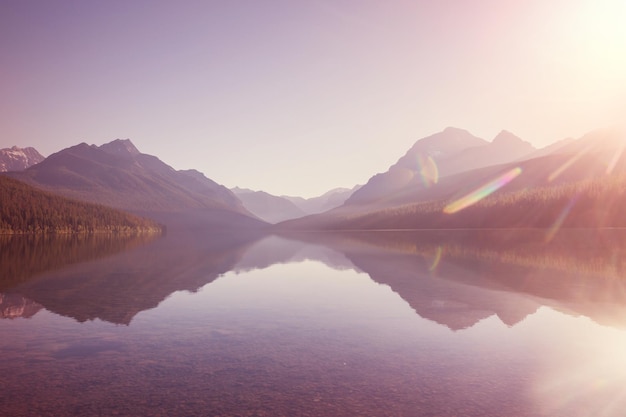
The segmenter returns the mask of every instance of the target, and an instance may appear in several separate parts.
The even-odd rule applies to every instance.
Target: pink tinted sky
[[[117,138],[130,138],[142,152],[153,154],[178,169],[196,168],[218,182],[282,194],[313,196],[336,186],[349,187],[383,171],[420,138],[454,125],[490,141],[503,128],[538,146],[622,122],[626,105],[626,1],[620,0],[575,0],[377,1],[370,0],[294,1],[289,0],[213,1],[34,1],[4,0],[0,2],[0,99],[1,125],[0,146],[34,146],[46,155],[81,142],[101,144]]]

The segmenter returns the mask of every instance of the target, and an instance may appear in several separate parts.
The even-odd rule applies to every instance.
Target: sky
[[[454,125],[490,141],[504,128],[540,148],[565,137],[579,137],[589,131],[624,123],[626,111],[626,0],[330,0],[76,1],[0,0],[0,147],[32,146],[47,155],[82,142],[99,145],[118,138],[129,139],[144,153],[155,155],[176,169],[197,169],[220,184],[262,190],[279,195],[315,196],[335,187],[353,187],[393,164],[417,140]]]

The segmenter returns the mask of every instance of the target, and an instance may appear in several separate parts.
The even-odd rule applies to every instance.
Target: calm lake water
[[[571,231],[552,236],[541,231],[461,231],[396,233],[306,234],[295,236],[238,236],[138,238],[0,238],[0,416],[568,416],[623,416],[626,405],[626,231]]]

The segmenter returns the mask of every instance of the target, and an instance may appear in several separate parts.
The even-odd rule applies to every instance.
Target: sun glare
[[[590,41],[602,41],[597,44],[606,42],[610,45],[619,42],[626,43],[626,25],[623,24],[626,17],[626,2],[623,0],[595,0],[593,1],[588,1],[583,9],[580,18],[586,22],[588,29],[585,34],[590,36]]]
[[[622,0],[588,0],[578,11],[575,17],[574,26],[575,35],[574,40],[589,61],[588,64],[595,66],[601,75],[609,76],[623,74],[623,70],[626,70],[626,55],[624,51],[626,47],[626,1]]]
[[[626,401],[626,357],[623,352],[626,347],[626,334],[620,330],[605,328],[600,328],[600,331],[581,340],[572,350],[585,350],[587,359],[572,359],[567,351],[563,353],[563,358],[571,358],[560,363],[536,385],[536,394],[541,398],[540,402],[544,408],[545,415],[561,415],[562,411],[571,409],[574,404],[578,407],[582,407],[587,411],[586,415],[603,416],[609,416],[622,415]]]

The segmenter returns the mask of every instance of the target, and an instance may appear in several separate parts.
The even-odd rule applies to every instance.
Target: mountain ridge
[[[491,143],[473,135],[466,130],[453,127],[449,127],[441,131],[417,140],[411,148],[394,164],[385,172],[376,174],[369,179],[366,184],[347,199],[346,204],[350,205],[369,204],[379,199],[386,198],[405,188],[427,188],[437,183],[439,179],[462,172],[474,169],[513,161],[535,150],[531,144],[505,130],[501,131]]]
[[[257,218],[244,208],[240,200],[227,188],[211,180],[198,171],[192,170],[177,171],[155,156],[141,153],[130,140],[115,140],[100,146],[82,143],[56,152],[37,165],[32,166],[22,172],[7,174],[35,187],[67,197],[108,206],[152,217],[151,213],[168,212],[182,212],[190,210],[208,210],[215,215],[218,211],[229,212],[252,219]]]

